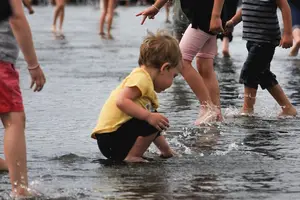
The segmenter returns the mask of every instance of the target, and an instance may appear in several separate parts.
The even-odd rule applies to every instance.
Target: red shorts
[[[24,109],[21,92],[19,84],[19,74],[15,69],[13,64],[1,61],[0,62],[0,114],[2,113],[15,112],[19,112],[24,111]]]

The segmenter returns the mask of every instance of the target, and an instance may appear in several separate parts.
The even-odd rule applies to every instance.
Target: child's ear
[[[170,64],[166,62],[167,63],[165,63],[161,66],[160,71],[162,72],[166,70],[169,70],[170,66]]]

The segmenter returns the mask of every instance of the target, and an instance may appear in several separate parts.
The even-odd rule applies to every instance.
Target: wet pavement
[[[98,29],[99,10],[91,6],[67,6],[64,29],[65,39],[55,38],[50,31],[52,21],[53,7],[35,7],[36,13],[28,18],[32,28],[37,54],[47,77],[47,83],[42,93],[33,93],[29,88],[29,78],[22,55],[19,60],[21,83],[27,117],[27,126],[28,168],[31,187],[42,194],[41,199],[153,199],[161,200],[182,199],[192,199],[215,200],[224,199],[267,200],[298,199],[300,194],[299,118],[287,119],[277,119],[280,108],[266,91],[259,90],[254,117],[238,117],[237,113],[242,104],[243,85],[238,84],[239,72],[247,55],[245,43],[241,38],[241,25],[235,29],[233,41],[230,46],[232,58],[223,58],[221,54],[217,55],[215,68],[220,82],[222,109],[226,122],[211,127],[199,128],[192,125],[198,115],[199,103],[182,77],[178,77],[171,88],[159,95],[161,105],[159,111],[169,118],[172,127],[165,133],[170,144],[181,156],[166,160],[160,159],[157,150],[152,146],[147,154],[155,160],[147,164],[118,164],[105,161],[98,149],[96,141],[90,138],[90,134],[95,125],[101,107],[111,91],[137,64],[140,43],[148,30],[153,31],[163,28],[171,30],[172,26],[164,23],[165,15],[164,10],[153,21],[147,21],[144,26],[140,26],[140,19],[134,16],[145,7],[118,7],[113,26],[113,33],[115,40],[103,40],[97,35]],[[272,68],[285,92],[299,111],[300,95],[300,58],[288,58],[289,51],[277,48],[272,64]],[[11,190],[7,173],[0,173],[0,196],[6,200]],[[0,143],[3,147],[2,138]]]

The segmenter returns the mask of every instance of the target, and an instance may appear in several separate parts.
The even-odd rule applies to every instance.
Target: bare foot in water
[[[240,112],[240,115],[243,116],[250,116],[254,114],[254,109],[252,108],[242,108]]]
[[[132,163],[145,163],[150,162],[146,160],[141,157],[129,157],[127,156],[124,160],[125,162]]]
[[[289,56],[290,56],[294,57],[298,55],[299,50],[300,46],[300,42],[298,42],[295,44],[294,45],[291,49]]]
[[[282,108],[282,112],[279,113],[278,117],[294,117],[298,114],[297,113],[296,109],[292,106],[287,108],[285,107]]]
[[[230,54],[228,49],[223,49],[222,53],[224,57],[230,57]]]
[[[108,39],[113,40],[115,38],[110,34],[108,34]]]
[[[56,33],[56,26],[54,25],[52,25],[51,30],[53,33]]]
[[[106,34],[103,32],[99,32],[99,36],[100,35],[102,39],[106,39]]]
[[[203,125],[211,123],[218,121],[218,120],[220,117],[220,113],[217,108],[213,108],[213,107],[210,108],[206,107],[202,107],[202,110],[200,111],[200,115],[196,121],[195,120],[195,124],[196,126]]]

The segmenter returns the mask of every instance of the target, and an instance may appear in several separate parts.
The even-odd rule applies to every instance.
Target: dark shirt
[[[289,0],[290,4],[291,3],[300,10],[300,0]]]
[[[211,16],[214,3],[214,0],[181,0],[181,6],[182,10],[189,19],[192,25],[192,28],[199,29],[207,33],[211,34],[213,33],[209,32]]]
[[[0,0],[0,21],[2,21],[8,19],[8,18],[12,13],[11,7],[9,1],[10,0]]]

